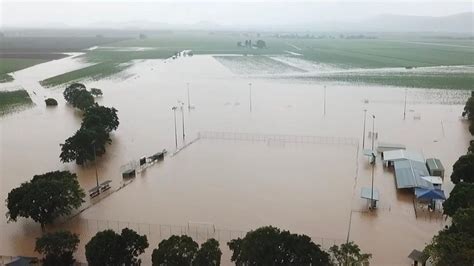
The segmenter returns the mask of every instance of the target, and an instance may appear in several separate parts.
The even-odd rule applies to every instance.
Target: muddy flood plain
[[[230,264],[230,255],[225,243],[231,238],[242,236],[246,231],[270,224],[310,236],[325,248],[330,244],[353,240],[365,251],[373,254],[373,265],[387,264],[408,265],[407,256],[412,249],[421,249],[444,224],[444,220],[427,213],[415,216],[411,192],[396,190],[393,172],[383,167],[379,158],[375,170],[375,186],[381,193],[377,212],[368,212],[366,202],[360,198],[360,188],[370,186],[371,168],[362,153],[364,109],[367,110],[367,133],[372,130],[372,122],[378,135],[375,145],[380,141],[405,144],[408,149],[420,152],[427,158],[434,157],[440,158],[446,169],[443,187],[448,193],[453,187],[449,179],[453,163],[465,152],[469,138],[467,126],[460,118],[464,102],[470,92],[359,85],[344,83],[326,83],[294,77],[255,76],[246,74],[235,74],[210,55],[200,55],[176,60],[138,60],[124,75],[109,79],[83,82],[89,88],[100,88],[105,93],[98,103],[118,108],[120,125],[106,154],[97,161],[100,181],[112,180],[112,192],[93,200],[87,199],[82,213],[70,220],[63,221],[55,226],[72,230],[82,235],[76,258],[85,263],[84,246],[98,230],[130,227],[150,237],[150,247],[142,257],[144,264],[151,264],[151,253],[160,241],[171,233],[191,232],[201,241],[210,236],[219,238],[224,254],[223,265]],[[65,103],[62,94],[63,87],[44,89],[37,83],[41,79],[79,67],[74,58],[68,57],[15,72],[15,82],[1,85],[0,89],[23,88],[30,92],[36,107],[0,118],[0,197],[3,202],[9,191],[34,175],[58,169],[66,169],[78,174],[81,185],[86,191],[96,183],[94,165],[83,167],[59,162],[60,144],[80,127],[80,114]],[[4,215],[0,215],[0,255],[34,255],[34,240],[40,233],[39,225],[25,219],[9,224]],[[139,173],[134,181],[117,191],[123,184],[121,169],[142,157],[164,150],[169,151],[164,161]],[[184,109],[177,112],[178,147],[186,146],[175,155],[174,117],[171,108],[178,105],[178,100],[184,102]],[[55,97],[59,102],[58,108],[45,108],[43,97]],[[407,96],[407,108],[404,120],[404,104],[405,92]],[[188,110],[187,82],[190,89],[190,106]],[[182,135],[182,116],[184,116],[185,140]],[[203,138],[205,132],[214,133],[213,137]],[[365,146],[372,145],[366,133]],[[0,211],[6,214],[6,207],[2,203]],[[225,133],[226,138],[215,137]],[[274,136],[264,140],[261,136]]]

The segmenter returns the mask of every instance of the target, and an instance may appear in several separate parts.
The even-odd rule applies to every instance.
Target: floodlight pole
[[[326,115],[326,86],[324,86],[324,115]]]
[[[366,117],[367,109],[364,109],[364,116],[363,131],[363,151],[365,148],[365,143],[366,127]]]
[[[403,117],[404,121],[406,118],[406,114],[407,100],[407,90],[405,87],[405,92],[404,107],[404,119]]]
[[[178,149],[177,138],[177,128],[176,115],[176,111],[177,107],[175,106],[173,107],[172,108],[172,109],[174,113],[174,123],[175,139],[175,146],[176,150]]]
[[[187,91],[188,105],[188,110],[191,110],[190,98],[189,83],[187,83]]]
[[[249,102],[250,112],[252,112],[252,83],[247,84],[249,85]]]
[[[184,103],[180,101],[178,102],[181,104],[181,108],[179,109],[181,109],[182,117],[182,131],[183,145],[185,141],[185,121],[184,110],[183,106],[184,108]]]
[[[372,151],[374,150],[374,146],[375,134],[374,127],[375,129],[375,115],[372,115],[373,119],[372,135],[372,145],[371,147]]]
[[[99,186],[98,173],[96,159],[96,151],[95,140],[92,142],[94,154],[94,162],[96,178],[97,191],[100,193]]]
[[[373,207],[374,201],[373,197],[374,191],[374,175],[375,161],[374,146],[375,133],[374,131],[375,119],[375,115],[372,115],[373,119],[372,136],[372,155],[373,159],[372,164],[372,169],[371,186],[371,208]]]

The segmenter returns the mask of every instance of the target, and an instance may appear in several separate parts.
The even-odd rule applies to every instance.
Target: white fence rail
[[[91,219],[77,218],[70,222],[70,230],[79,233],[84,233],[86,232],[92,236],[101,231],[109,229],[120,233],[125,228],[131,229],[142,235],[146,235],[150,240],[159,241],[168,238],[173,235],[186,235],[191,237],[198,242],[203,242],[210,238],[213,238],[225,245],[228,242],[233,239],[244,237],[248,231],[244,230],[238,230],[222,228],[218,227],[213,224],[206,225],[202,224],[175,225],[165,224],[156,224],[132,222],[113,220],[103,220]],[[314,236],[310,236],[315,243],[321,245],[322,248],[329,249],[330,246],[345,243],[345,239],[340,239]]]
[[[222,132],[204,131],[198,133],[198,139],[210,139],[227,140],[263,142],[272,142],[295,143],[322,144],[352,145],[357,146],[359,142],[359,140],[355,138],[344,137],[324,136],[314,136],[292,135],[266,134],[239,133],[235,132]]]

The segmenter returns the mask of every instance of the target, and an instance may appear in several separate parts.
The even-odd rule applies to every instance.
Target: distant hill
[[[466,12],[442,17],[420,16],[392,15],[393,14],[382,15],[363,21],[355,25],[353,25],[361,30],[382,31],[387,32],[442,32],[465,33],[474,33],[474,12]]]

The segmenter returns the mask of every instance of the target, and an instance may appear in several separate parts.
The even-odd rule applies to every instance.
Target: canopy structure
[[[434,189],[433,184],[426,180],[421,177],[429,176],[429,173],[424,162],[421,162],[409,160],[401,160],[399,161],[395,161],[394,164],[396,183],[397,189],[412,188],[419,188]]]
[[[363,151],[363,155],[366,156],[370,156],[377,157],[377,155],[376,151],[369,149],[364,149]]]
[[[392,143],[379,142],[377,147],[377,151],[380,152],[384,152],[394,150],[404,150],[406,149],[405,145]]]
[[[422,176],[421,178],[429,182],[434,185],[442,185],[443,183],[443,179],[441,177],[437,176]]]
[[[424,157],[420,154],[416,152],[404,150],[403,149],[400,149],[396,150],[392,150],[383,152],[383,161],[385,162],[389,161],[394,162],[402,160],[409,160],[425,163],[425,161]]]
[[[372,190],[371,188],[363,187],[361,189],[361,198],[371,200],[373,195],[373,200],[378,201],[379,199],[379,194],[378,190],[374,188],[373,194],[372,195]]]
[[[446,198],[444,194],[444,191],[439,189],[430,189],[416,188],[415,191],[415,195],[417,199],[424,200],[445,200]]]

